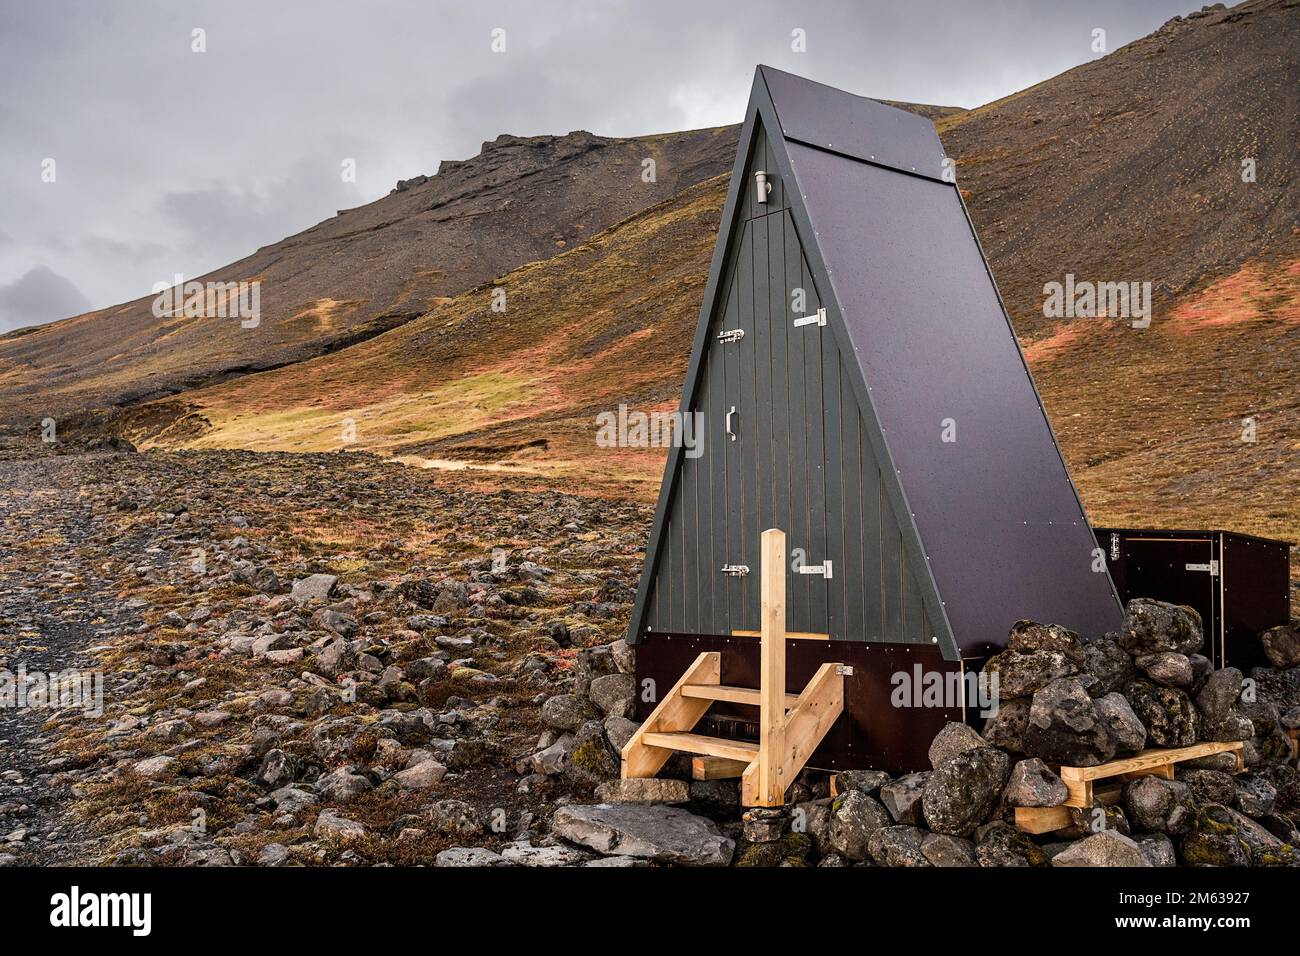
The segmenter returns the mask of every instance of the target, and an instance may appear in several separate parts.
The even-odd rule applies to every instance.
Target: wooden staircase
[[[772,528],[762,534],[760,687],[756,689],[722,685],[720,652],[701,653],[622,749],[622,778],[654,777],[675,751],[693,754],[706,759],[696,762],[697,776],[712,778],[740,776],[742,804],[747,807],[781,806],[787,789],[843,710],[843,665],[825,662],[797,696],[785,692],[786,549],[784,532]],[[716,701],[758,706],[760,738],[756,743],[694,734],[692,729]]]

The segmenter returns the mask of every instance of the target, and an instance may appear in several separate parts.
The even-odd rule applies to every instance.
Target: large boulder
[[[1237,668],[1229,667],[1211,673],[1196,694],[1195,701],[1198,712],[1206,726],[1214,726],[1220,724],[1228,717],[1241,694],[1243,679],[1242,673]]]
[[[633,674],[615,673],[597,677],[591,681],[589,689],[590,700],[603,714],[610,716],[629,717],[633,709],[635,689],[635,678]]]
[[[1059,776],[1053,772],[1038,757],[1017,761],[1011,771],[1009,781],[1004,792],[1004,801],[1012,807],[1051,807],[1063,804],[1069,796],[1069,790]]]
[[[901,867],[928,867],[933,865],[923,852],[925,832],[913,826],[900,825],[880,828],[874,831],[868,839],[868,849],[871,859],[880,866]]]
[[[996,712],[986,720],[983,730],[983,735],[988,744],[1006,750],[1019,753],[1024,753],[1024,735],[1028,722],[1032,699],[1027,698],[999,700]]]
[[[1085,656],[1084,672],[1096,678],[1098,682],[1092,689],[1094,696],[1102,696],[1109,693],[1120,691],[1135,678],[1135,670],[1132,658],[1120,645],[1116,635],[1108,634],[1085,644],[1084,650]]]
[[[1267,630],[1259,636],[1265,655],[1274,668],[1290,668],[1300,664],[1300,627],[1295,622]]]
[[[1136,598],[1128,602],[1119,634],[1119,643],[1124,650],[1135,657],[1163,652],[1171,652],[1186,655],[1199,651],[1203,644],[1202,623],[1198,612],[1191,608],[1147,598]]]
[[[727,866],[730,862],[735,848],[734,841],[722,835],[712,821],[679,808],[661,805],[621,804],[571,805],[560,807],[552,817],[552,830],[556,836],[608,856],[627,856],[674,864],[701,866]]]
[[[1011,629],[1008,642],[1008,649],[1024,653],[1032,653],[1042,651],[1061,653],[1078,668],[1084,668],[1086,664],[1085,648],[1077,633],[1055,624],[1042,624],[1027,620],[1022,620],[1015,623]]]
[[[979,865],[974,843],[969,840],[947,834],[927,833],[922,841],[921,852],[934,867],[973,867]]]
[[[1131,838],[1113,830],[1104,830],[1079,840],[1052,857],[1051,863],[1052,867],[1148,867],[1152,865],[1142,847]]]
[[[1141,656],[1136,658],[1134,663],[1151,681],[1160,685],[1187,688],[1192,685],[1194,676],[1191,658],[1186,655],[1166,651]]]
[[[1199,808],[1188,833],[1182,838],[1179,848],[1181,860],[1188,865],[1223,866],[1239,867],[1251,865],[1251,847],[1239,830],[1237,815],[1227,807],[1219,804],[1206,804]]]
[[[312,601],[327,601],[337,585],[338,577],[330,574],[318,573],[293,581],[290,597],[295,603],[306,603]]]
[[[1196,710],[1187,694],[1178,688],[1164,687],[1144,681],[1134,681],[1125,688],[1125,696],[1147,730],[1148,744],[1160,747],[1182,747],[1189,746],[1196,742],[1198,725]]]
[[[1116,755],[1126,755],[1135,754],[1145,748],[1147,737],[1147,730],[1124,696],[1116,692],[1112,692],[1096,699],[1097,709],[1104,721],[1114,742]]]
[[[1009,649],[991,657],[984,665],[983,672],[991,680],[995,674],[998,699],[1027,697],[1054,680],[1075,674],[1079,666],[1062,652],[1049,650],[1024,652]]]
[[[982,867],[1036,867],[1049,865],[1048,855],[1019,829],[1000,820],[979,829],[975,850],[978,865]]]
[[[923,821],[922,803],[925,784],[930,776],[930,772],[920,772],[905,775],[882,786],[879,790],[879,798],[896,823],[909,825],[920,825]]]
[[[1061,678],[1050,683],[1034,694],[1024,735],[1024,753],[1050,762],[1073,766],[1094,766],[1114,757],[1115,745],[1107,723],[1081,682],[1075,678]]]
[[[948,759],[964,751],[989,745],[973,728],[963,723],[951,722],[944,726],[931,742],[928,752],[931,767],[936,768]]]
[[[945,762],[931,773],[923,789],[922,806],[924,819],[931,830],[958,836],[969,836],[995,809],[1010,774],[1010,761],[1006,753],[993,747],[981,747],[963,752]]]
[[[869,838],[877,830],[894,825],[890,815],[877,800],[857,790],[850,790],[836,798],[831,805],[829,840],[833,849],[848,859],[859,861],[869,858]]]
[[[1129,782],[1123,788],[1123,802],[1128,818],[1133,825],[1142,831],[1175,835],[1184,832],[1191,824],[1195,811],[1195,803],[1187,784],[1154,776],[1145,776]]]

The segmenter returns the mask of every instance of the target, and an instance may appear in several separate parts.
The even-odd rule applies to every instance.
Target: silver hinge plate
[[[827,324],[826,308],[819,308],[816,314],[801,317],[794,320],[793,327],[800,327],[813,325],[824,326]]]
[[[827,560],[821,565],[802,565],[798,568],[799,574],[816,575],[820,575],[827,579],[832,579],[833,564],[831,560]]]
[[[837,665],[836,671],[837,675],[844,676],[853,676],[854,672],[854,669],[852,665],[841,665]]]
[[[744,576],[748,574],[749,570],[748,566],[742,565],[736,565],[728,564],[721,568],[722,573],[732,576]]]
[[[734,343],[739,341],[744,338],[745,332],[743,329],[737,328],[738,329],[723,330],[718,333],[717,340],[722,343]]]
[[[1212,576],[1218,576],[1219,572],[1219,563],[1216,559],[1208,563],[1186,563],[1185,570],[1190,571],[1207,572]]]

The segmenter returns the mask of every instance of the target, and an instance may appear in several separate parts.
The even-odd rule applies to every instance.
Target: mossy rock
[[[738,850],[734,865],[738,867],[775,867],[784,865],[809,866],[807,859],[813,848],[812,840],[806,833],[788,832],[776,841],[761,843],[751,843],[742,839],[737,846]]]

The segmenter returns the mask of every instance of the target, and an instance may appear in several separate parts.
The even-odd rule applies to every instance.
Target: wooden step
[[[683,732],[651,732],[643,735],[642,742],[647,746],[709,756],[721,757],[748,763],[756,759],[758,752],[758,744]]]
[[[760,706],[760,690],[736,686],[695,684],[682,686],[680,693],[686,697]],[[793,708],[798,699],[798,694],[785,694],[785,709]]]

